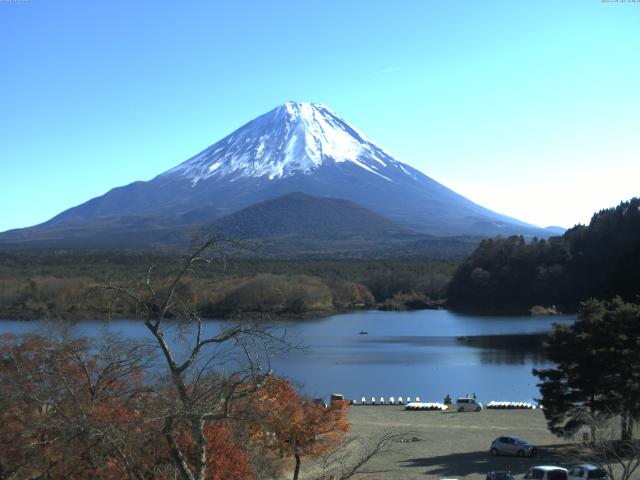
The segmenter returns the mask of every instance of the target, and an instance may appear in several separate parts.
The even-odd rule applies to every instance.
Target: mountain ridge
[[[294,192],[301,192],[312,196],[338,199],[353,202],[395,223],[403,229],[436,236],[484,236],[522,234],[526,236],[548,237],[551,233],[543,229],[489,210],[465,198],[410,166],[397,160],[322,104],[288,102],[249,122],[187,160],[147,181],[139,181],[112,189],[107,193],[64,211],[36,227],[0,234],[0,242],[19,236],[26,240],[31,236],[43,238],[50,234],[63,243],[65,228],[79,230],[96,222],[124,224],[122,220],[140,218],[141,223],[162,224],[171,221],[177,226],[199,225],[211,222],[255,204]]]
[[[353,202],[340,199],[316,197],[299,192],[293,192],[255,204],[223,217],[212,224],[212,230],[237,237],[255,239],[294,235],[329,239],[354,237],[352,236],[373,237],[389,235],[408,235],[412,233],[400,227],[393,222]]]

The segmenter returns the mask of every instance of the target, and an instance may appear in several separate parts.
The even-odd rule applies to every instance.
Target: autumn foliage
[[[121,465],[135,457],[139,463],[136,468],[149,469],[145,463],[154,460],[135,452],[144,443],[120,442],[134,436],[142,437],[146,434],[142,418],[145,408],[140,372],[125,360],[107,365],[100,355],[87,355],[87,347],[80,341],[58,344],[40,337],[30,337],[20,341],[4,335],[0,348],[1,373],[0,386],[2,392],[0,416],[2,427],[0,431],[0,468],[3,475],[17,474],[18,478],[45,475],[50,478],[122,478],[123,473]]]
[[[167,404],[172,403],[171,390],[150,375],[146,360],[150,354],[143,347],[118,344],[96,346],[84,340],[56,340],[36,336],[20,337],[0,336],[0,478],[97,479],[174,479],[178,471],[167,438]],[[205,432],[208,463],[205,476],[207,480],[240,480],[255,478],[251,457],[257,452],[272,453],[274,457],[314,456],[333,448],[349,430],[346,405],[320,406],[299,395],[285,379],[272,378],[264,382],[264,388],[234,405],[234,421],[220,420],[206,422]],[[196,454],[196,444],[189,422],[179,418],[172,426],[171,434],[188,460]]]
[[[232,431],[229,425],[224,422],[209,423],[205,428],[205,434],[207,438],[207,450],[209,461],[209,465],[205,475],[206,480],[252,480],[254,476],[246,455],[234,440]],[[189,456],[195,455],[194,441],[187,428],[180,428],[177,434],[182,448]]]
[[[272,445],[284,455],[288,455],[295,450],[306,456],[316,456],[334,447],[351,429],[347,419],[349,405],[345,402],[335,402],[328,407],[315,403],[309,399],[300,397],[293,387],[285,379],[275,378],[269,384],[257,397],[251,400],[256,411],[260,412],[259,421],[255,426],[256,434],[262,434],[266,431],[272,435]]]
[[[301,398],[290,384],[284,379],[275,378],[271,380],[258,396],[251,399],[249,409],[256,412],[258,421],[253,423],[254,435],[258,437],[266,436],[270,447],[277,450],[282,457],[295,457],[294,480],[298,475],[302,457],[317,457],[338,447],[349,431],[348,414],[349,404],[345,401],[333,402],[329,407],[325,407],[306,398]]]

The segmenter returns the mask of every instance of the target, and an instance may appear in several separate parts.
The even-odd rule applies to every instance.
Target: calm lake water
[[[304,350],[294,350],[274,359],[271,364],[277,374],[288,376],[310,396],[327,398],[332,392],[344,393],[348,398],[401,396],[405,398],[419,396],[422,401],[441,401],[448,392],[453,397],[475,392],[482,403],[492,400],[529,401],[538,396],[537,382],[530,372],[532,368],[547,365],[541,346],[543,333],[550,331],[553,322],[568,323],[575,321],[575,316],[536,317],[459,315],[445,310],[424,310],[413,312],[392,312],[370,311],[332,316],[324,319],[289,322],[287,327],[289,338],[296,343],[307,346]],[[108,329],[129,338],[138,338],[148,334],[140,321],[119,320],[108,323]],[[39,322],[0,321],[0,332],[25,333],[44,328]],[[95,335],[104,329],[105,322],[87,321],[74,326],[78,334]],[[220,324],[211,320],[211,327]]]

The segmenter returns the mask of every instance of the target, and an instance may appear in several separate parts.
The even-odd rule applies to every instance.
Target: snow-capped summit
[[[325,106],[321,104],[288,102],[246,124],[234,132],[190,159],[165,173],[166,175],[179,174],[189,178],[193,184],[213,176],[252,177],[264,177],[272,180],[290,176],[297,173],[310,174],[323,164],[349,162],[380,178],[391,181],[384,173],[387,168],[399,169],[412,176],[404,166]]]
[[[347,200],[386,218],[404,229],[435,235],[505,235],[519,233],[543,237],[550,235],[542,229],[496,213],[474,203],[408,165],[397,160],[322,104],[288,102],[256,118],[188,160],[148,181],[141,181],[113,189],[105,194],[63,212],[39,227],[44,237],[68,230],[83,231],[96,223],[106,230],[116,224],[121,225],[121,238],[126,239],[130,229],[147,234],[154,228],[167,224],[177,229],[192,224],[209,224],[218,218],[262,202],[296,192],[317,197]],[[298,197],[293,196],[283,203],[290,206]],[[423,155],[428,156],[428,145]],[[320,214],[317,221],[323,223]]]

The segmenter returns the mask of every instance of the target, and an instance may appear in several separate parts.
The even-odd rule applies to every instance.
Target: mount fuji
[[[247,207],[285,195],[299,192],[305,195],[329,199],[339,199],[354,203],[392,222],[400,231],[438,236],[485,236],[518,234],[547,237],[549,232],[530,224],[499,214],[476,204],[395,158],[322,104],[287,102],[251,121],[186,161],[148,181],[139,181],[117,188],[61,213],[45,223],[30,228],[6,232],[0,236],[0,243],[54,240],[60,246],[66,237],[80,240],[101,231],[118,239],[115,243],[126,244],[133,230],[137,236],[159,239],[155,234],[160,231],[173,238],[175,231],[169,235],[169,230],[191,225],[210,224],[231,213],[237,217]]]

